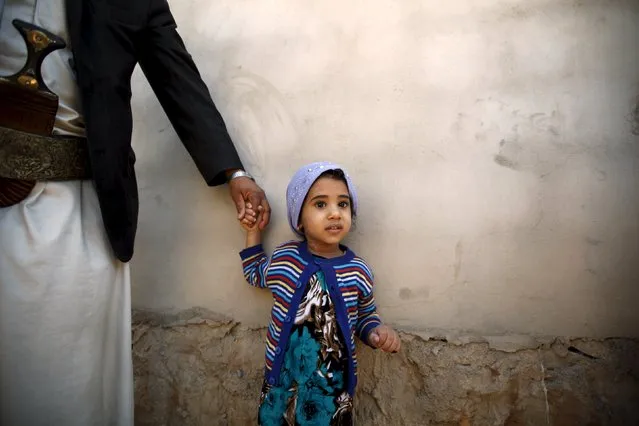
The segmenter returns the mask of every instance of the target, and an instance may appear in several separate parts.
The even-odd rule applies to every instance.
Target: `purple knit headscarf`
[[[293,231],[299,235],[303,236],[303,233],[299,232],[298,227],[298,222],[303,203],[309,190],[313,184],[322,173],[331,170],[340,170],[344,173],[349,193],[352,200],[352,214],[355,215],[357,210],[358,200],[355,188],[350,178],[345,169],[338,165],[330,162],[315,162],[302,167],[295,173],[288,186],[286,192],[288,221]]]

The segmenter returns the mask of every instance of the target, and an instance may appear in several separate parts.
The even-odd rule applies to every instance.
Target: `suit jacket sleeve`
[[[244,168],[229,135],[223,119],[213,102],[208,90],[176,29],[177,27],[166,0],[151,0],[147,27],[141,32],[137,45],[138,55],[141,68],[181,140],[209,185],[218,185],[225,182],[225,169]]]

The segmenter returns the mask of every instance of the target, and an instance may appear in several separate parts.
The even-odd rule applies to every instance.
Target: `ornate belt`
[[[91,177],[88,156],[87,142],[85,138],[69,137],[43,136],[0,127],[0,177],[5,178],[34,181],[51,180],[63,180],[86,179]]]

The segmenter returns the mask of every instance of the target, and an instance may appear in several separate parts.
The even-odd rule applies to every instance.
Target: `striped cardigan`
[[[277,247],[269,260],[260,244],[240,251],[243,264],[243,272],[248,283],[258,288],[270,288],[274,301],[267,333],[265,380],[272,385],[277,385],[285,350],[296,313],[306,285],[312,275],[319,271],[323,272],[335,309],[338,324],[343,335],[347,340],[346,345],[349,369],[347,383],[347,391],[353,396],[357,380],[357,360],[355,352],[355,334],[366,344],[369,332],[381,323],[377,314],[373,292],[373,274],[364,261],[347,248],[342,246],[345,254],[337,258],[325,259],[313,256],[308,250],[306,242],[291,241]]]

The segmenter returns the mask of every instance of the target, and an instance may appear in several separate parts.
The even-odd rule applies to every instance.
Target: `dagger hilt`
[[[10,76],[0,77],[0,79],[16,84],[25,88],[38,91],[45,95],[53,97],[57,100],[57,96],[46,86],[42,77],[41,68],[42,62],[48,54],[56,50],[66,47],[65,41],[60,37],[38,26],[16,19],[11,22],[23,38],[27,47],[28,54],[26,62],[21,70]]]

